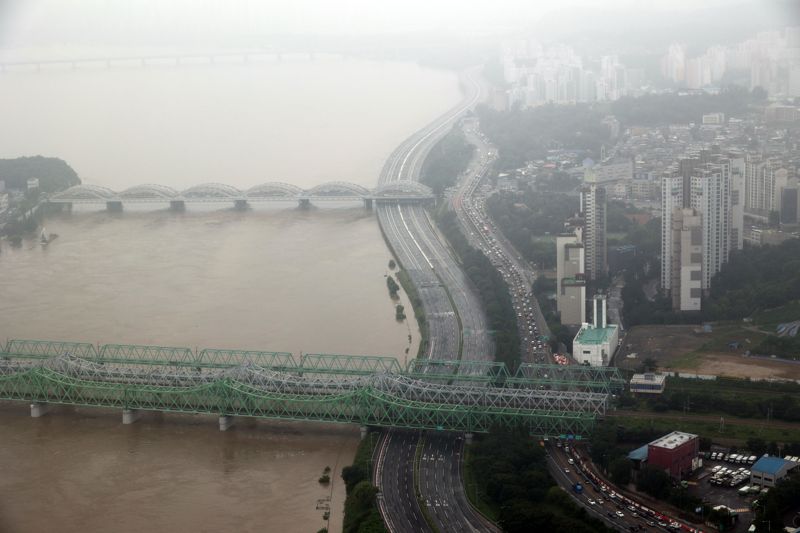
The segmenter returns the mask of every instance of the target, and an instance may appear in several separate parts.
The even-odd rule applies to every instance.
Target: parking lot
[[[750,454],[742,454],[737,457],[731,457],[739,454],[731,454],[723,453],[715,459],[704,459],[704,467],[691,479],[688,493],[701,499],[712,506],[723,505],[738,513],[739,520],[734,531],[743,532],[747,530],[753,518],[753,514],[750,507],[758,493],[750,493],[746,495],[741,495],[740,490],[750,485],[750,459],[756,459]],[[747,456],[742,459],[741,455]]]

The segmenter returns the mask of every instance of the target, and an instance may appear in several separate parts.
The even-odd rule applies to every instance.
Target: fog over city
[[[756,532],[796,531],[800,515],[800,3],[794,0],[229,0],[0,0],[0,532],[280,531],[322,533],[708,531]]]

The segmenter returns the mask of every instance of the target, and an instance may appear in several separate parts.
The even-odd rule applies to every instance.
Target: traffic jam
[[[496,236],[499,232],[487,214],[485,204],[486,194],[474,195],[495,153],[491,151],[481,158],[480,167],[470,182],[461,188],[461,193],[453,197],[453,205],[462,220],[469,229],[470,238],[500,272],[507,285],[516,312],[521,343],[524,351],[523,360],[532,362],[545,363],[548,356],[548,337],[540,332],[535,316],[530,287],[530,282],[524,272],[522,257],[513,258],[507,247],[498,242]]]
[[[630,531],[649,531],[653,530],[678,531],[693,533],[702,533],[702,530],[690,526],[668,515],[648,507],[614,490],[593,471],[591,462],[583,459],[580,452],[575,449],[573,441],[556,440],[555,449],[550,446],[549,451],[557,467],[563,471],[570,483],[570,487],[574,497],[587,508],[602,516],[604,512],[606,518],[617,528]],[[566,464],[559,464],[558,458],[561,453],[566,460]],[[589,495],[589,487],[597,496]]]

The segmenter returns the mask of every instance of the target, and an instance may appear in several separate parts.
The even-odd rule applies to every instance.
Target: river
[[[390,257],[373,215],[361,207],[299,209],[258,208],[240,214],[223,205],[200,208],[190,204],[185,214],[172,213],[159,207],[128,209],[120,215],[84,208],[46,219],[47,231],[59,236],[45,248],[32,239],[15,248],[0,242],[0,337],[106,342],[396,356],[403,365],[416,351],[419,339],[416,323],[396,321],[385,278]],[[219,181],[241,188],[276,179],[305,187],[340,179],[374,187],[382,162],[404,138],[459,100],[456,76],[403,63],[381,63],[341,58],[317,58],[239,65],[90,69],[3,73],[0,77],[0,156],[55,155],[68,161],[86,182],[118,189],[152,181],[180,189],[206,181]],[[316,531],[325,525],[317,501],[332,495],[330,531],[340,531],[344,491],[338,472],[351,461],[358,439],[357,427],[240,420],[231,432],[219,433],[213,417],[149,414],[132,426],[122,426],[120,412],[64,408],[41,419],[29,419],[26,405],[3,404],[0,411],[0,530],[19,531],[116,531]],[[325,465],[334,468],[331,488],[316,483]]]

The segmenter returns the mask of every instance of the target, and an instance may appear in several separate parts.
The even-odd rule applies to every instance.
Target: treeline
[[[690,384],[679,378],[669,378],[665,392],[658,397],[647,400],[648,406],[657,411],[681,411],[687,408],[693,413],[723,413],[734,416],[748,418],[768,418],[792,422],[800,421],[800,386],[794,383],[766,382],[751,382],[744,380],[720,377],[712,383],[707,382]]]
[[[612,531],[599,520],[588,515],[586,511],[571,500],[570,496],[555,484],[547,469],[545,451],[523,432],[497,429],[472,444],[469,453],[469,465],[491,505],[498,509],[499,524],[506,533],[538,531],[568,531],[572,533]]]
[[[497,224],[503,233],[528,262],[538,264],[542,269],[554,268],[556,258],[554,242],[550,239],[538,240],[533,237],[556,236],[564,231],[564,221],[579,209],[579,201],[577,197],[559,193],[537,193],[525,185],[520,196],[507,193],[498,193],[489,197],[486,202],[487,212]]]
[[[563,106],[549,105],[526,109],[515,107],[507,111],[497,111],[484,105],[476,107],[476,112],[480,120],[482,130],[498,149],[497,165],[500,170],[519,168],[527,161],[542,159],[547,155],[548,150],[565,148],[583,151],[588,155],[597,157],[603,144],[608,144],[610,135],[609,129],[601,122],[605,115],[592,107],[580,104],[573,106]]]
[[[476,289],[486,314],[490,329],[494,331],[496,350],[495,360],[504,362],[511,372],[515,371],[520,361],[520,342],[516,315],[508,288],[502,276],[483,253],[470,245],[461,230],[455,212],[447,211],[437,215],[437,223],[460,259],[464,269]]]
[[[704,304],[713,319],[734,319],[747,317],[757,310],[779,307],[791,301],[800,299],[800,239],[792,239],[775,246],[748,247],[740,251],[732,252],[729,260],[712,280],[711,296]]]
[[[346,496],[344,512],[343,533],[386,533],[377,505],[377,498],[378,490],[371,482],[371,458],[374,446],[375,433],[361,441],[358,448],[352,465],[343,468],[341,476],[345,483],[346,491]]]
[[[757,88],[751,91],[736,86],[732,86],[715,95],[703,93],[701,94],[679,95],[675,93],[665,94],[648,94],[637,97],[623,97],[611,103],[611,112],[624,126],[653,126],[693,122],[699,123],[705,113],[722,112],[729,116],[740,116],[748,112],[752,104],[763,102],[767,94]]]
[[[27,186],[27,180],[31,178],[39,178],[40,191],[50,193],[60,191],[81,183],[81,181],[76,173],[67,163],[60,159],[40,156],[22,157],[14,159],[0,159],[0,180],[4,180],[7,188],[26,190]]]
[[[468,143],[460,128],[457,124],[453,129],[434,146],[426,157],[421,170],[420,181],[430,187],[437,196],[442,194],[445,189],[456,184],[458,177],[467,167],[474,151],[475,147]]]

